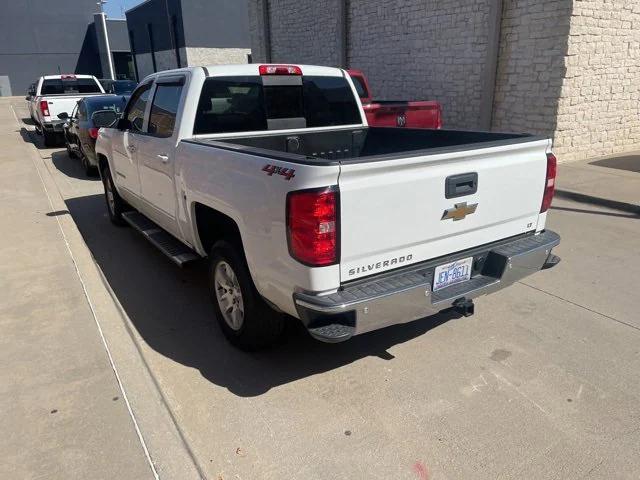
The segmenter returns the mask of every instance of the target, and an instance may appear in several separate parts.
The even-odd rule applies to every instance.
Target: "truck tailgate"
[[[83,96],[46,96],[41,98],[41,100],[46,100],[48,104],[50,116],[52,120],[57,121],[58,119],[58,114],[65,112],[70,116],[77,102],[83,98]],[[50,120],[47,117],[46,120]]]
[[[441,107],[439,103],[434,101],[383,101],[373,100],[371,103],[363,106],[369,125],[373,126],[386,127],[427,128],[442,128],[441,113]]]
[[[459,151],[376,161],[342,163],[339,181],[340,194],[341,282],[347,281],[453,253],[527,232],[536,229],[546,180],[546,152],[549,146],[549,140],[536,140],[530,142],[486,148],[471,148]],[[474,173],[477,179],[475,193],[464,193],[473,183]],[[445,190],[447,184],[453,188],[447,199]]]

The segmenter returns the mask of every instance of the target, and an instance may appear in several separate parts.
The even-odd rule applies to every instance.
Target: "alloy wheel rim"
[[[235,331],[241,330],[244,320],[244,305],[241,288],[237,277],[230,265],[227,262],[221,261],[215,266],[214,277],[214,287],[219,308],[225,322],[229,327]]]

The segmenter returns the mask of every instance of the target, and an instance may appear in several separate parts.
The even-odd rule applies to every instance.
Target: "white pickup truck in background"
[[[49,75],[41,77],[27,97],[31,118],[36,126],[36,131],[44,136],[44,145],[49,147],[61,142],[63,138],[63,126],[66,120],[57,116],[62,113],[66,113],[68,118],[79,100],[86,96],[104,94],[104,90],[96,78],[90,75],[83,75],[68,74],[64,75]]]
[[[132,96],[116,128],[100,129],[96,147],[110,218],[114,223],[134,226],[179,265],[207,255],[210,261],[210,288],[217,318],[227,338],[242,348],[254,348],[273,342],[282,331],[285,313],[301,320],[314,338],[334,343],[385,326],[415,320],[451,307],[466,315],[473,313],[473,299],[505,287],[541,269],[552,267],[560,260],[550,252],[561,240],[557,234],[544,228],[554,189],[556,162],[549,139],[521,134],[369,127],[352,82],[344,70],[319,66],[251,64],[188,68],[161,72],[145,78]]]

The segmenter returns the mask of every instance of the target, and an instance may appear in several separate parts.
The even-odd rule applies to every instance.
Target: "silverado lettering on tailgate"
[[[368,272],[372,272],[380,269],[389,267],[394,266],[398,266],[412,260],[413,256],[411,253],[407,255],[398,257],[385,260],[370,264],[360,266],[353,268],[349,269],[348,275],[351,276],[362,273]]]

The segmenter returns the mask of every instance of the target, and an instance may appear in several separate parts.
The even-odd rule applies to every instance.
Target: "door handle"
[[[478,188],[478,174],[475,172],[462,174],[453,175],[446,178],[445,183],[445,198],[449,199],[475,194]]]
[[[133,145],[128,145],[127,148],[128,151],[132,153],[136,151],[136,147]]]
[[[168,163],[169,159],[169,156],[164,154],[158,154],[157,156],[164,164]]]

